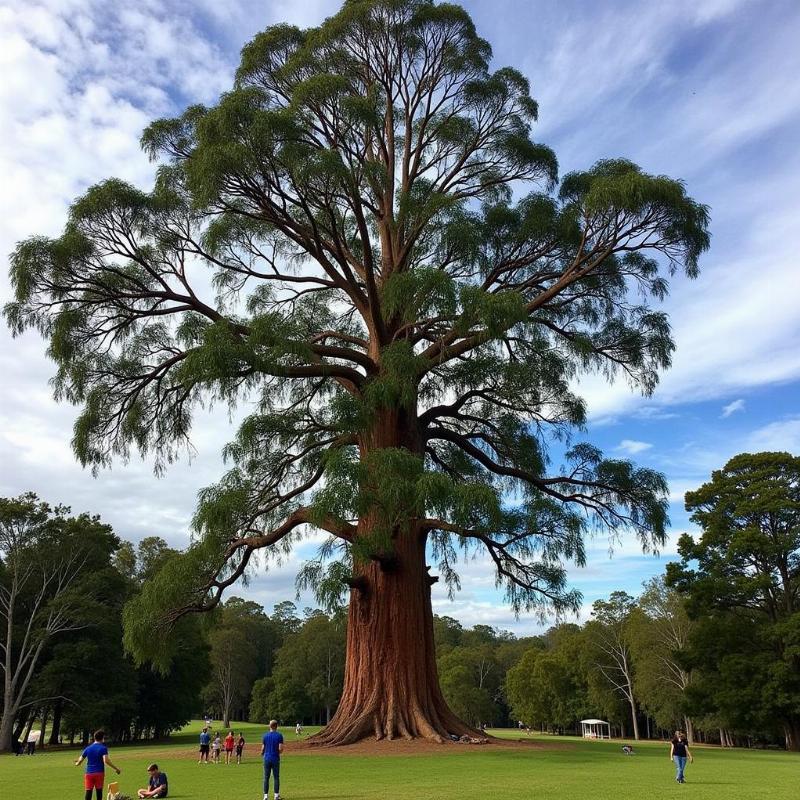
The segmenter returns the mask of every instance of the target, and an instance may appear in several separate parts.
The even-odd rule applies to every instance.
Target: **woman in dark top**
[[[676,768],[676,781],[679,783],[685,783],[684,774],[687,759],[693,763],[693,758],[689,750],[688,741],[682,731],[676,731],[673,740],[671,741],[670,756],[670,760],[675,762]]]
[[[242,733],[240,732],[238,739],[236,743],[236,754],[237,764],[240,764],[242,759],[245,744],[245,740]]]

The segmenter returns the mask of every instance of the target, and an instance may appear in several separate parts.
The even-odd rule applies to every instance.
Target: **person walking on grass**
[[[209,760],[209,754],[211,737],[207,727],[204,727],[200,733],[199,764],[205,763],[207,764]]]
[[[84,778],[85,800],[91,800],[93,788],[96,794],[96,800],[102,800],[104,781],[105,765],[110,766],[118,775],[122,773],[110,760],[107,747],[104,742],[105,734],[103,730],[97,730],[94,734],[93,743],[84,749],[79,759],[75,760],[75,766],[79,766],[86,759],[86,765]]]
[[[225,764],[227,765],[230,763],[233,753],[235,742],[234,731],[230,730],[224,741],[225,755]]]
[[[274,783],[274,800],[280,800],[280,758],[284,748],[284,739],[282,734],[277,731],[278,724],[276,720],[271,720],[269,724],[269,731],[263,736],[261,752],[264,763],[264,782],[263,789],[264,793],[263,800],[269,800],[269,786],[270,774],[272,774]]]
[[[693,757],[689,749],[688,741],[682,731],[676,731],[670,747],[670,760],[675,762],[676,768],[676,781],[681,784],[685,783],[684,773],[687,760],[693,764]]]
[[[241,731],[236,742],[236,759],[237,765],[241,764],[245,744],[245,740]]]

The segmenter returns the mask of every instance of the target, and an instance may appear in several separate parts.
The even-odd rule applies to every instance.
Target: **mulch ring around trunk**
[[[333,747],[316,746],[310,741],[291,742],[287,739],[287,752],[298,755],[340,755],[344,756],[377,755],[386,756],[445,755],[488,749],[494,750],[567,750],[574,749],[573,745],[561,742],[545,743],[528,739],[510,740],[491,737],[486,737],[483,744],[471,744],[460,742],[450,742],[438,743],[425,740],[410,741],[402,739],[378,741],[370,737],[353,744]]]

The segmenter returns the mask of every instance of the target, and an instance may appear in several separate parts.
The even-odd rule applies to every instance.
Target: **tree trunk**
[[[14,713],[9,709],[3,713],[0,723],[0,752],[10,751],[12,747],[12,735],[14,727]]]
[[[31,712],[29,707],[21,716],[19,716],[13,729],[12,737],[18,741],[19,741],[26,726]]]
[[[49,741],[49,745],[58,745],[60,742],[61,722],[63,707],[63,700],[57,700],[54,706],[53,712],[52,729]]]
[[[640,738],[635,702],[631,698],[630,702],[632,723],[634,736],[634,739],[638,741]]]
[[[49,714],[49,707],[44,707],[42,710],[41,730],[39,742],[39,748],[44,749],[46,742],[46,730]]]
[[[785,727],[785,741],[787,750],[796,752],[800,751],[800,721],[795,720],[783,726]]]
[[[342,698],[330,724],[310,740],[316,745],[344,745],[371,736],[377,739],[422,738],[442,742],[452,734],[478,736],[478,732],[459,720],[449,709],[440,690],[436,665],[430,588],[433,581],[425,566],[425,536],[420,531],[397,534],[393,555],[386,559],[371,561],[357,566],[351,588],[347,632],[347,654]]]
[[[32,710],[31,716],[29,718],[24,732],[21,741],[24,745],[27,745],[27,742],[34,724],[36,720],[36,713]]]
[[[690,717],[686,716],[684,719],[685,730],[687,737],[689,745],[694,745],[694,734],[693,723]]]

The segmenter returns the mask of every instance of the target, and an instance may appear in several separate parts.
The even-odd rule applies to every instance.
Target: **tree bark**
[[[800,751],[800,721],[794,720],[785,725],[785,741],[787,750],[796,752]]]
[[[61,721],[63,709],[63,700],[58,699],[54,705],[53,714],[52,728],[49,741],[49,745],[57,745],[60,743]]]
[[[480,734],[458,719],[449,709],[440,690],[436,665],[431,600],[431,579],[425,565],[425,535],[418,531],[397,535],[393,554],[387,562],[371,561],[356,568],[350,596],[347,632],[347,655],[342,697],[331,723],[310,740],[317,745],[344,745],[372,736],[377,739],[420,738],[441,742],[449,739],[450,734],[476,736]]]
[[[50,710],[49,707],[44,707],[42,710],[41,730],[39,742],[39,748],[44,749],[46,744],[46,729]]]
[[[631,710],[631,714],[634,737],[635,740],[640,740],[640,738],[635,701],[632,697],[629,701]]]

